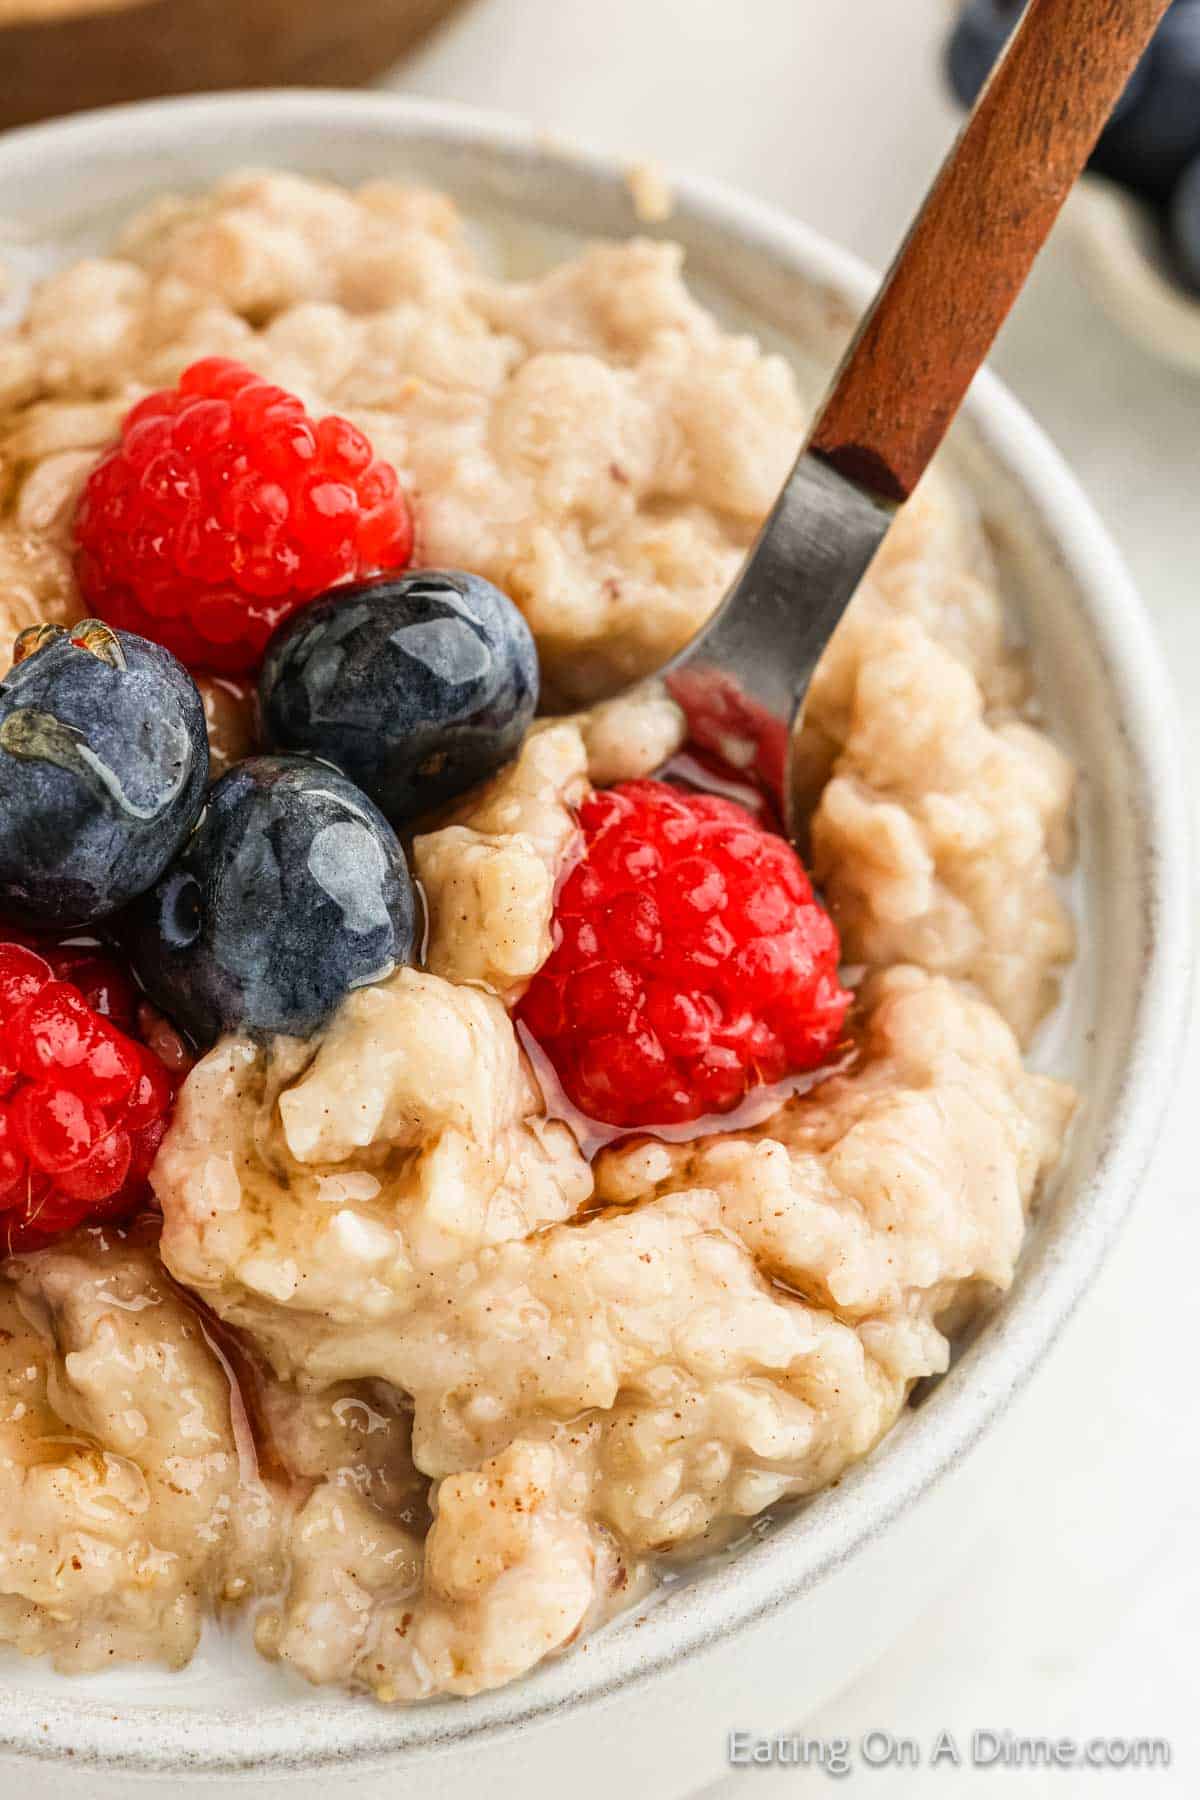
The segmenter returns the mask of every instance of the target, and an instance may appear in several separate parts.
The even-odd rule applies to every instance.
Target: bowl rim
[[[1170,269],[1166,233],[1149,202],[1108,178],[1091,172],[1082,178],[1071,198],[1065,214],[1077,260],[1109,317],[1128,337],[1148,353],[1191,374],[1200,373],[1200,294],[1187,289],[1181,277]]]
[[[972,1351],[970,1376],[892,1435],[887,1456],[868,1458],[841,1483],[835,1503],[808,1507],[803,1536],[780,1530],[729,1565],[674,1591],[670,1603],[650,1610],[637,1633],[594,1635],[587,1656],[560,1657],[514,1685],[478,1697],[394,1710],[337,1696],[331,1703],[226,1708],[157,1705],[115,1708],[111,1702],[9,1690],[0,1722],[0,1753],[118,1773],[314,1773],[339,1765],[359,1771],[465,1745],[477,1747],[560,1712],[593,1706],[795,1603],[919,1497],[990,1428],[1030,1374],[1089,1285],[1139,1186],[1172,1086],[1187,1017],[1191,942],[1189,829],[1179,731],[1165,662],[1123,562],[1073,475],[1023,407],[987,372],[978,377],[965,410],[986,452],[1021,487],[1072,580],[1109,683],[1142,833],[1137,873],[1147,949],[1124,1074],[1082,1198],[1048,1255]],[[124,136],[163,137],[183,155],[206,134],[251,115],[268,161],[273,132],[302,127],[324,137],[342,130],[378,133],[380,143],[479,147],[514,167],[536,162],[564,168],[602,188],[625,183],[628,169],[618,156],[550,141],[532,126],[476,108],[391,95],[317,89],[205,95],[116,107],[21,129],[0,137],[0,187],[35,176],[40,154],[75,155],[83,168],[91,152]],[[878,279],[859,259],[778,210],[709,178],[672,177],[676,213],[740,238],[801,279],[862,306]]]

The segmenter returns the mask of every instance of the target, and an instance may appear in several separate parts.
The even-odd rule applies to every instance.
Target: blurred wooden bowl
[[[0,128],[107,104],[192,91],[279,85],[350,86],[373,78],[412,49],[429,30],[462,4],[462,0],[0,0]]]

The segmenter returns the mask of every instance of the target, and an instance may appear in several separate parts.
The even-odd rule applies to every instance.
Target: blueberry
[[[1200,152],[1200,0],[1174,0],[1139,68],[1145,73],[1132,104],[1110,122],[1093,157],[1093,167],[1154,199],[1166,199],[1189,161]]]
[[[539,689],[535,643],[521,614],[505,595],[481,577],[456,571],[426,570],[381,577],[334,591],[294,614],[278,631],[268,647],[259,687],[264,733],[270,747],[322,756],[346,772],[398,827],[447,802],[495,772],[516,753],[534,715]]]
[[[972,106],[1000,55],[1023,10],[1023,0],[967,0],[948,41],[946,49],[946,72],[953,91],[963,107]]]
[[[367,797],[335,769],[304,758],[259,756],[237,764],[212,789],[200,823],[178,859],[128,914],[124,938],[135,972],[152,999],[202,1046],[227,1031],[307,1037],[321,1025],[350,990],[385,976],[413,955],[414,892],[401,846],[390,826]]]
[[[1172,204],[1170,218],[1171,234],[1178,268],[1186,285],[1200,296],[1200,155],[1191,164],[1177,186]]]
[[[0,912],[22,924],[56,930],[87,925],[117,911],[152,885],[189,834],[203,804],[209,764],[203,703],[192,678],[168,652],[143,638],[89,620],[75,627],[39,626],[20,634],[14,667],[0,684]]]
[[[946,74],[953,92],[965,108],[973,105],[1024,11],[1025,0],[967,0],[947,42],[945,58]],[[1139,64],[1114,109],[1109,128],[1139,102],[1148,81],[1148,53]]]

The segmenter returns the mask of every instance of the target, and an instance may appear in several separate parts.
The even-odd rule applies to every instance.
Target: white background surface
[[[1200,1304],[1200,1174],[1192,1134],[1200,1092],[1200,1042],[1194,1032],[1178,1099],[1135,1215],[1098,1285],[1006,1425],[1011,1469],[967,1559],[930,1572],[930,1609],[905,1638],[805,1730],[823,1738],[881,1728],[916,1738],[925,1755],[939,1727],[952,1727],[965,1747],[975,1727],[1074,1737],[1163,1735],[1173,1744],[1169,1773],[925,1769],[915,1775],[857,1765],[845,1785],[888,1798],[1020,1793],[1024,1800],[1200,1793],[1200,1484],[1193,1321]],[[877,262],[885,261],[955,127],[936,74],[945,0],[480,0],[394,80],[403,90],[523,113],[547,128],[621,153],[715,174],[780,204]],[[1166,646],[1187,714],[1188,761],[1200,768],[1200,384],[1153,362],[1097,314],[1062,239],[1052,245],[1001,342],[994,364],[1065,450],[1126,553]],[[829,1779],[817,1772],[748,1770],[728,1777],[720,1796],[811,1792]],[[713,1728],[776,1729],[799,1721],[727,1719],[714,1691]],[[819,1657],[820,1645],[787,1641],[780,1654]]]

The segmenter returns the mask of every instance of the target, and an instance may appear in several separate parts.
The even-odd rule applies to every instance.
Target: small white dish
[[[716,1774],[730,1727],[795,1723],[881,1649],[906,1613],[927,1596],[965,1513],[942,1478],[991,1427],[1084,1292],[1137,1189],[1174,1076],[1186,1006],[1190,944],[1187,823],[1169,680],[1127,574],[1094,511],[1039,429],[993,379],[981,376],[955,435],[955,454],[980,498],[1033,651],[1050,725],[1082,763],[1080,958],[1045,1054],[1082,1089],[1086,1103],[1065,1163],[1039,1211],[1015,1288],[942,1379],[874,1455],[798,1514],[760,1524],[741,1547],[516,1686],[470,1700],[399,1711],[276,1683],[226,1643],[182,1677],[123,1675],[68,1681],[41,1665],[3,1664],[0,1754],[21,1757],[24,1794],[127,1795],[130,1774],[226,1780],[253,1771],[257,1796],[327,1790],[331,1780],[368,1781],[380,1794],[466,1797],[486,1786],[599,1800],[634,1772],[637,1791],[668,1800]],[[80,245],[163,188],[199,186],[234,166],[272,164],[350,181],[397,173],[446,186],[471,212],[503,225],[513,255],[528,263],[576,235],[642,231],[625,171],[611,160],[549,144],[529,129],[460,109],[381,96],[291,92],[172,101],[77,118],[0,139],[0,219],[11,221],[27,273]],[[707,182],[680,180],[665,231],[685,244],[692,276],[708,299],[792,349],[810,373],[829,368],[874,284],[869,270],[787,217]],[[1054,1481],[1049,1468],[1022,1472],[1022,1479]]]
[[[1065,220],[1078,261],[1093,292],[1115,322],[1152,354],[1180,368],[1200,373],[1200,294],[1190,293],[1171,266],[1160,220],[1150,205],[1109,180],[1089,175],[1082,180],[1066,205]]]

